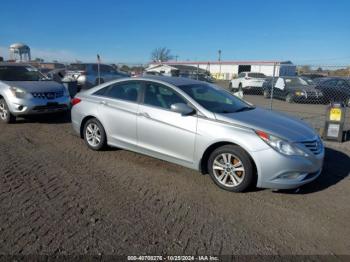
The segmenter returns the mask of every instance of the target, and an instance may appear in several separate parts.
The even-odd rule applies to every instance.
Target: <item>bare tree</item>
[[[173,55],[171,55],[171,50],[165,47],[160,47],[162,48],[157,48],[152,51],[151,56],[152,61],[159,62],[165,62],[170,60],[173,59]]]

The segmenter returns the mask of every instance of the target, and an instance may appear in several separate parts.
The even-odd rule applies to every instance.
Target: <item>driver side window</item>
[[[146,85],[144,97],[144,104],[169,110],[171,109],[171,105],[177,103],[187,103],[184,99],[173,90],[170,88],[160,84],[154,83],[146,83]]]

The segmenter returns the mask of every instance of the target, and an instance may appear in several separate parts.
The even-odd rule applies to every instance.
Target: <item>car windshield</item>
[[[177,86],[182,90],[198,103],[206,109],[212,112],[217,113],[224,113],[222,114],[240,112],[242,111],[254,109],[254,107],[240,99],[228,92],[214,85],[206,84],[191,84],[189,85],[183,85]]]
[[[68,70],[75,71],[82,71],[86,70],[86,64],[72,64],[68,66]]]
[[[7,81],[37,81],[46,80],[47,78],[37,70],[37,69],[30,66],[0,66],[0,80]]]
[[[262,73],[248,73],[248,77],[257,78],[266,78],[266,76]]]
[[[311,79],[311,83],[310,83],[307,81],[299,77],[294,77],[292,78],[286,78],[284,79],[286,84],[292,86],[301,86],[299,85],[307,86],[311,84],[312,82],[311,78],[310,81]]]

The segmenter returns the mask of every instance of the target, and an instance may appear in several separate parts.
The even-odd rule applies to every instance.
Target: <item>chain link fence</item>
[[[327,109],[331,103],[340,103],[344,105],[346,111],[344,129],[350,131],[350,67],[346,66],[326,65],[283,65],[283,69],[279,63],[272,63],[269,69],[266,64],[260,66],[260,71],[247,71],[237,72],[231,80],[217,80],[216,83],[234,92],[239,90],[243,91],[245,100],[254,104],[268,109],[282,112],[294,116],[307,122],[322,134],[325,125]]]

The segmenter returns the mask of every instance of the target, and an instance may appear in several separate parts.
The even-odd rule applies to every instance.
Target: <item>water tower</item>
[[[11,45],[10,46],[9,50],[10,54],[10,59],[15,61],[18,62],[27,62],[31,60],[31,58],[30,49],[28,45],[21,43],[15,43]]]

